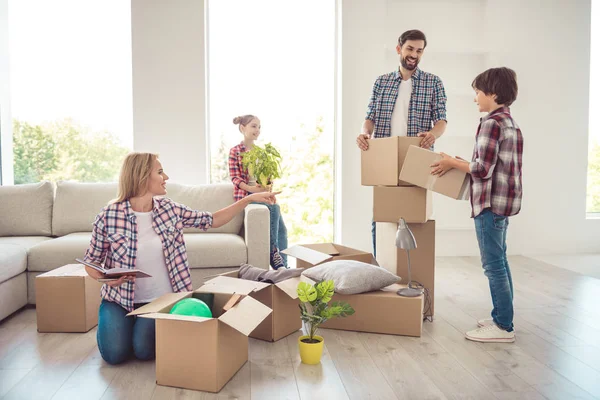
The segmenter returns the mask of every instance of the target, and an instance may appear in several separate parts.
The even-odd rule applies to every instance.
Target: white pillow
[[[334,280],[335,292],[341,294],[354,294],[375,291],[398,282],[402,279],[383,268],[362,262],[351,260],[338,260],[327,262],[305,270],[302,274],[314,281]]]

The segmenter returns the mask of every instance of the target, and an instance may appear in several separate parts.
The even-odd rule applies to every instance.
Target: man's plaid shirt
[[[192,210],[188,207],[174,202],[168,198],[154,198],[153,203],[153,227],[161,239],[165,259],[173,292],[192,291],[192,286],[185,244],[183,236],[183,228],[193,227],[206,230],[212,226],[213,220],[211,213]],[[107,269],[114,268],[125,268],[134,269],[136,264],[138,232],[136,218],[129,200],[107,205],[97,216],[94,223],[90,245],[85,255],[85,260],[102,265]],[[104,284],[101,290],[102,299],[117,303],[130,312],[134,309],[134,283],[128,281],[119,287],[114,288]]]
[[[412,76],[412,92],[409,105],[408,126],[407,136],[413,137],[422,132],[429,132],[435,123],[441,120],[446,120],[446,96],[443,84],[440,78],[433,74],[422,71],[417,68]],[[401,73],[397,70],[378,77],[374,83],[371,97],[368,107],[366,118],[374,122],[373,138],[391,137],[391,119],[398,94],[398,88],[402,81]]]
[[[481,119],[476,136],[476,141],[470,166],[471,178],[471,195],[472,217],[477,217],[485,208],[490,208],[493,213],[504,216],[511,216],[516,214],[521,210],[522,190],[522,169],[523,137],[519,127],[512,117],[508,107],[502,107],[490,113]]]

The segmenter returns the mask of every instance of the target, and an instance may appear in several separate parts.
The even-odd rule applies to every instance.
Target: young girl
[[[242,162],[243,153],[253,148],[255,142],[258,138],[260,134],[260,121],[256,116],[250,115],[245,115],[233,118],[233,123],[237,125],[244,138],[241,143],[235,146],[230,150],[229,161],[229,170],[230,176],[234,185],[234,199],[238,201],[253,193],[258,193],[268,191],[265,187],[258,185],[255,178],[249,175],[248,170],[243,167]],[[287,255],[281,255],[279,251],[287,248],[287,230],[281,215],[279,204],[266,204],[270,212],[270,264],[275,269],[283,267],[287,268]]]
[[[275,193],[257,193],[214,213],[198,211],[173,201],[167,197],[166,183],[169,178],[156,154],[146,153],[131,153],[125,158],[121,171],[118,189],[118,197],[99,213],[94,223],[90,245],[85,255],[85,261],[102,265],[106,268],[136,268],[149,272],[152,277],[137,280],[131,275],[105,283],[101,290],[102,300],[99,310],[97,336],[98,348],[103,359],[110,364],[121,364],[133,354],[137,359],[148,360],[155,358],[155,320],[125,316],[131,311],[165,294],[192,290],[192,283],[187,259],[185,242],[182,237],[184,227],[194,227],[206,230],[211,227],[215,228],[225,224],[252,202],[275,203]],[[103,277],[101,273],[86,266],[87,273],[95,280]]]

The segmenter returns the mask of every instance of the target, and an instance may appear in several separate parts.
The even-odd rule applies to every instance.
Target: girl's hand
[[[276,203],[276,197],[274,197],[282,192],[263,192],[261,193],[257,193],[250,195],[246,197],[250,202],[255,202],[269,204],[271,205]]]
[[[106,282],[105,283],[109,286],[114,287],[112,288],[118,287],[125,283],[126,282],[131,282],[135,283],[135,279],[136,279],[134,275],[125,275],[118,279]]]

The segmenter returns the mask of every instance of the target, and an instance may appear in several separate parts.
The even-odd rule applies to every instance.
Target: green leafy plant
[[[335,302],[328,304],[331,300],[334,294],[334,284],[333,280],[328,280],[319,282],[313,285],[306,282],[301,282],[298,284],[297,291],[301,304],[299,305],[301,312],[301,318],[308,330],[308,343],[315,343],[319,342],[314,337],[320,325],[330,319],[338,317],[345,317],[354,314],[355,310],[347,303],[339,302]]]
[[[248,171],[251,175],[255,177],[258,184],[262,186],[268,186],[276,179],[281,177],[282,170],[281,165],[281,161],[282,157],[277,149],[268,142],[264,147],[265,148],[256,145],[251,149],[243,154],[242,159],[242,164]]]

